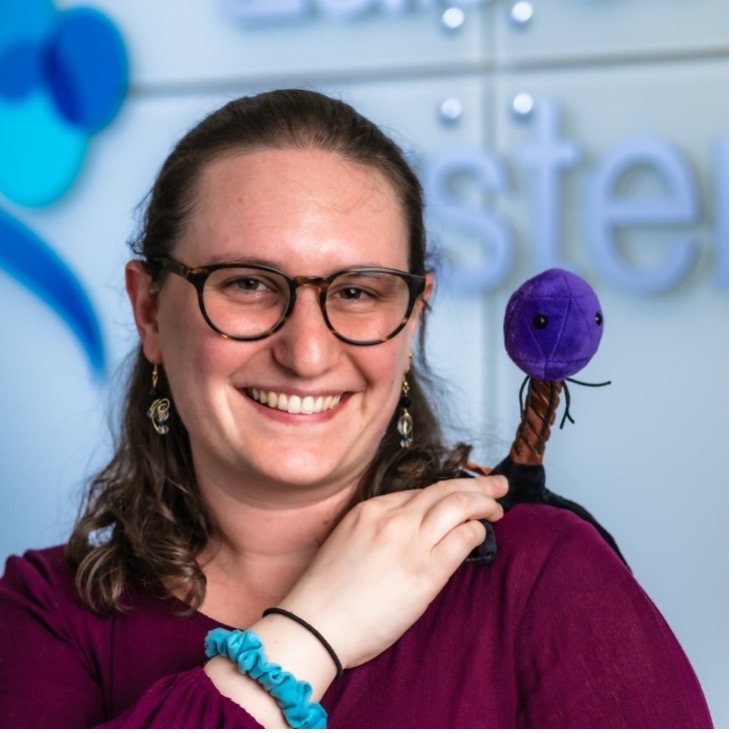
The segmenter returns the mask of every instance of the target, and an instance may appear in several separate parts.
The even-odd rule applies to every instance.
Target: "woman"
[[[568,513],[546,507],[516,507],[495,526],[501,554],[490,567],[463,562],[486,535],[481,520],[500,520],[503,477],[462,478],[468,447],[445,448],[411,356],[434,281],[426,270],[421,188],[395,145],[349,106],[312,92],[289,90],[235,100],[200,123],[173,149],[154,186],[126,280],[141,344],[131,377],[121,441],[112,462],[94,481],[82,516],[66,546],[10,560],[0,591],[0,720],[5,726],[276,727],[331,727],[709,727],[710,718],[694,674],[663,619],[593,528]]]

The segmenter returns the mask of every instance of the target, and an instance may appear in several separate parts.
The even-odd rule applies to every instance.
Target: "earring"
[[[163,435],[169,432],[168,421],[170,417],[170,400],[167,398],[162,398],[158,397],[157,385],[159,377],[157,364],[154,364],[152,374],[152,386],[150,392],[153,401],[146,412],[146,416],[150,418],[154,428],[158,434]]]
[[[401,447],[406,448],[410,447],[413,441],[413,433],[414,423],[413,418],[409,411],[411,401],[408,395],[410,387],[406,377],[403,377],[402,388],[402,395],[400,399],[399,406],[402,411],[397,423],[397,430],[400,436],[400,443]]]

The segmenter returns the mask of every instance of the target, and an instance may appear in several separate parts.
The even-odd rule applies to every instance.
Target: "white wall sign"
[[[671,289],[681,284],[693,269],[701,246],[686,229],[702,221],[701,193],[693,171],[678,148],[660,136],[634,136],[620,142],[594,163],[582,210],[572,214],[584,218],[587,246],[601,277],[620,290],[649,295]],[[503,284],[517,255],[510,225],[490,207],[479,208],[451,198],[448,183],[453,176],[462,175],[474,178],[485,192],[496,196],[507,191],[511,178],[503,161],[492,151],[476,146],[444,149],[426,162],[423,179],[430,210],[448,226],[475,237],[486,254],[480,267],[443,271],[446,284],[460,290],[490,290]],[[532,138],[517,149],[512,157],[518,165],[532,172],[531,200],[533,228],[532,269],[539,271],[552,267],[572,267],[560,258],[561,214],[566,208],[562,199],[562,176],[572,174],[583,163],[582,142],[561,136],[558,102],[551,99],[537,100],[532,113]],[[711,186],[717,207],[712,221],[714,250],[712,280],[721,289],[728,288],[728,139],[721,139],[711,148],[712,164]],[[625,260],[618,251],[618,233],[633,229],[658,230],[664,238],[665,254],[658,262],[641,266]],[[641,166],[657,179],[664,193],[657,196],[619,194],[618,185],[624,176]]]

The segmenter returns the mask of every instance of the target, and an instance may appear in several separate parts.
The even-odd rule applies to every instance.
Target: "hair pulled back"
[[[116,451],[108,465],[92,480],[81,513],[66,548],[66,559],[75,570],[78,587],[84,599],[98,612],[111,613],[124,608],[124,591],[135,586],[164,595],[174,592],[196,610],[205,596],[206,579],[195,559],[217,532],[197,487],[187,430],[173,414],[168,435],[157,435],[145,414],[150,402],[151,366],[138,348],[131,370]],[[316,149],[331,152],[380,172],[391,184],[401,205],[408,233],[410,272],[426,273],[426,239],[421,185],[396,144],[370,121],[343,102],[312,91],[293,89],[273,91],[233,100],[203,119],[178,142],[164,163],[146,200],[141,230],[130,249],[145,262],[170,254],[183,234],[195,202],[199,178],[207,165],[220,157],[262,149]],[[401,449],[396,429],[387,431],[357,490],[353,503],[381,493],[424,486],[457,473],[470,449],[462,444],[450,451],[444,446],[435,414],[426,397],[423,384],[429,374],[424,355],[424,320],[417,350],[408,378],[415,426],[413,446]],[[170,396],[164,371],[157,386],[159,393]],[[163,276],[149,266],[153,278]]]

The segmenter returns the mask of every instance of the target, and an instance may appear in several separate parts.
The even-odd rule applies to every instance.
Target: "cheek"
[[[366,354],[361,363],[362,369],[373,388],[384,402],[382,409],[391,413],[393,411],[400,394],[403,376],[406,371],[409,360],[409,346],[406,341],[401,340],[396,343],[389,342],[375,348],[379,350],[373,354]]]
[[[160,332],[159,338],[163,363],[176,402],[192,401],[198,393],[206,391],[208,378],[224,366],[223,361],[226,352],[221,348],[227,344],[208,327],[198,310],[193,311],[188,303],[170,300],[161,304],[159,323]]]
[[[177,312],[162,312],[160,320],[160,342],[164,366],[169,372],[176,370],[182,366],[195,364],[200,358],[202,335],[195,321],[185,313]]]
[[[171,361],[197,364],[209,358],[208,353],[220,346],[223,339],[208,326],[200,310],[194,289],[189,284],[177,279],[166,282],[166,288],[161,292],[159,304],[159,335],[164,361]]]

